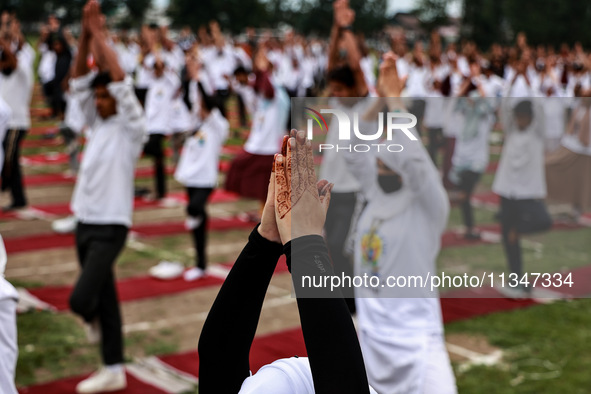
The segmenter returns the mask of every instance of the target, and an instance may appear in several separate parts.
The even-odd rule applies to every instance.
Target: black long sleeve
[[[278,260],[282,253],[282,245],[264,239],[258,232],[258,225],[249,236],[249,240],[234,265],[221,288],[204,324],[199,341],[198,350],[200,363],[199,368],[199,394],[237,394],[243,382],[250,374],[249,359],[250,350],[256,331],[265,295]]]
[[[302,277],[308,276],[317,278],[334,274],[326,245],[322,237],[314,235],[297,238],[285,245],[284,249],[291,272],[296,294],[301,324],[314,382],[315,394],[339,393],[344,394],[369,394],[369,386],[361,350],[355,329],[347,306],[339,289],[331,291],[330,287],[302,288]]]

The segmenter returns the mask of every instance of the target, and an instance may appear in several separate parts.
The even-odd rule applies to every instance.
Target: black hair
[[[513,112],[515,116],[526,116],[531,118],[533,115],[533,109],[532,102],[528,100],[524,100],[522,101],[521,101],[514,107]]]
[[[347,65],[343,65],[345,66],[340,66],[333,69],[329,71],[328,76],[328,81],[333,81],[338,82],[343,84],[349,88],[353,88],[356,86],[355,77],[352,69]]]
[[[105,86],[109,85],[112,81],[111,74],[107,71],[106,71],[99,73],[93,80],[90,86],[94,89],[100,86]]]
[[[236,76],[240,74],[248,74],[248,71],[241,65],[234,70],[234,76]]]

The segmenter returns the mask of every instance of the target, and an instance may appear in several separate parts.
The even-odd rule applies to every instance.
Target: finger
[[[310,141],[306,140],[305,145],[306,157],[307,165],[306,165],[308,181],[308,186],[312,191],[312,189],[316,191],[317,179],[315,171],[314,160],[314,156],[312,148],[312,145]]]
[[[274,207],[275,203],[275,174],[274,167],[271,173],[268,188],[266,203],[269,207]]]
[[[282,218],[288,213],[291,208],[291,204],[290,195],[287,184],[285,176],[285,167],[284,158],[282,155],[278,155],[275,161],[275,206],[276,214],[278,218]]]
[[[295,140],[288,138],[286,146],[286,153],[285,157],[286,161],[285,170],[286,181],[288,186],[288,190],[291,190],[293,188],[292,183],[292,176],[293,172],[292,168],[293,160],[293,149],[295,144]]]
[[[299,133],[296,133],[296,138],[293,138],[295,153],[295,157],[293,161],[293,165],[292,172],[293,176],[292,181],[292,193],[294,202],[298,200],[303,194],[307,186],[307,176],[306,165],[305,150],[300,142],[301,140]]]
[[[322,193],[325,186],[329,184],[330,183],[326,180],[319,180],[317,184],[317,189],[320,197],[324,196],[323,195],[323,193]]]
[[[281,154],[284,156],[288,155],[287,154],[287,148],[289,137],[287,135],[283,137],[282,147],[281,150]]]
[[[325,214],[328,212],[329,206],[330,205],[332,188],[334,187],[334,184],[330,183],[331,184],[326,185],[322,192],[323,196],[321,198],[321,204],[324,210]]]

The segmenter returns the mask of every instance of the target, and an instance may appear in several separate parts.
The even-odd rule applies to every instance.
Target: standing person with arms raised
[[[20,24],[15,15],[6,11],[2,13],[0,32],[0,46],[2,50],[0,61],[0,70],[2,74],[0,85],[0,95],[11,108],[12,116],[8,124],[8,130],[3,141],[3,146],[5,154],[5,163],[2,173],[2,191],[10,190],[12,201],[10,205],[4,207],[3,211],[10,211],[27,207],[27,201],[24,190],[20,160],[21,145],[31,125],[30,112],[30,105],[34,81],[33,64],[35,53],[33,49],[25,40],[20,28]]]
[[[132,80],[125,75],[117,60],[117,55],[108,45],[102,27],[103,23],[98,1],[90,0],[84,8],[78,55],[71,84],[71,93],[78,97],[89,128],[87,143],[73,196],[72,209],[78,221],[76,232],[76,247],[82,270],[70,298],[71,309],[83,318],[87,325],[88,340],[100,341],[103,367],[76,387],[77,393],[95,393],[126,388],[126,377],[124,367],[122,325],[113,269],[117,257],[124,246],[127,234],[132,222],[134,170],[146,136],[145,115],[135,95]],[[91,47],[101,73],[91,72],[86,63]]]

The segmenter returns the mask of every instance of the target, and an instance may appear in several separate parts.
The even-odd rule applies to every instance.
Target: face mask
[[[393,193],[401,189],[402,185],[402,181],[400,175],[378,175],[378,183],[383,192],[387,194]]]

